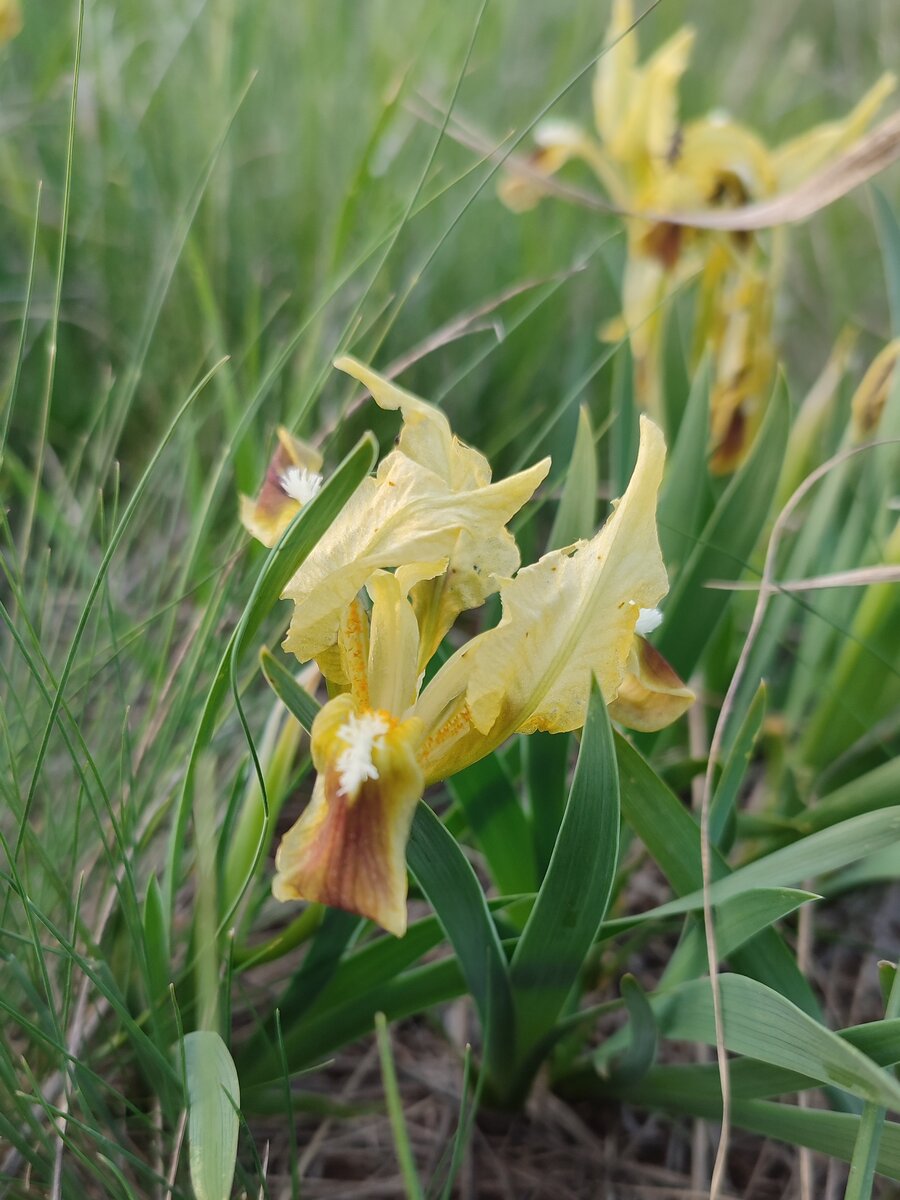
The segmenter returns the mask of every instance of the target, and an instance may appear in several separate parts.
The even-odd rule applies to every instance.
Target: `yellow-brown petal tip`
[[[270,460],[262,486],[256,498],[240,496],[240,519],[247,531],[270,549],[277,541],[299,510],[302,502],[311,498],[317,491],[322,479],[318,474],[322,464],[321,454],[313,447],[295,437],[284,426],[277,429],[278,444]]]
[[[273,893],[278,900],[306,899],[366,916],[399,938],[405,933],[407,922],[406,904],[407,884],[405,849],[415,808],[423,788],[423,776],[412,749],[419,736],[418,722],[393,723],[386,733],[376,740],[370,755],[374,778],[364,778],[348,788],[347,771],[342,769],[340,759],[348,744],[342,740],[342,729],[329,724],[322,739],[313,727],[314,755],[319,762],[324,754],[329,761],[318,777],[309,807],[282,840],[277,853]]]
[[[668,726],[685,713],[695,699],[694,693],[686,686],[668,662],[651,644],[641,637],[635,637],[635,643],[626,672],[615,699],[609,706],[610,715],[628,728],[644,732],[653,732]]]

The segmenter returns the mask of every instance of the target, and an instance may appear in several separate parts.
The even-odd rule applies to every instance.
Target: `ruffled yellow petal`
[[[437,729],[450,718],[461,718],[472,726],[445,749],[428,745],[422,755],[428,778],[439,777],[446,764],[456,769],[488,752],[515,731],[567,731],[583,726],[594,674],[607,701],[615,699],[626,672],[641,608],[652,609],[668,588],[657,535],[656,501],[666,455],[661,430],[642,416],[639,456],[629,487],[604,527],[593,539],[547,555],[502,585],[503,618],[498,626],[478,636],[449,660],[422,694],[415,710],[428,728]]]
[[[314,494],[321,482],[322,456],[316,449],[295,437],[283,427],[277,429],[278,445],[269,464],[261,490],[255,499],[245,496],[240,496],[240,520],[251,535],[268,547],[273,547],[301,507],[303,502]]]
[[[422,731],[419,721],[398,722],[388,714],[369,710],[359,712],[353,698],[346,694],[329,702],[318,715],[312,729],[312,752],[318,774],[309,806],[281,842],[277,854],[273,892],[278,900],[305,899],[354,912],[373,920],[398,937],[405,933],[407,880],[405,849],[416,804],[422,793],[423,777],[415,753]]]
[[[855,440],[862,441],[876,434],[894,378],[895,370],[900,353],[900,339],[895,339],[882,349],[870,365],[858,387],[851,402],[852,429]]]
[[[494,539],[547,473],[545,462],[502,482],[455,493],[434,473],[412,461],[398,450],[383,460],[375,479],[364,480],[287,586],[283,594],[296,603],[285,647],[304,662],[335,642],[341,613],[376,570],[452,558],[461,530],[482,531],[485,537]]]
[[[652,732],[666,727],[685,713],[695,699],[693,692],[686,686],[668,662],[649,642],[638,636],[634,642],[625,673],[615,698],[609,705],[610,716],[633,730]]]
[[[434,625],[438,628],[452,609],[454,617],[476,597],[477,604],[498,588],[495,576],[518,563],[518,551],[505,526],[533,493],[549,469],[550,459],[495,484],[486,457],[454,436],[444,415],[433,406],[398,388],[354,360],[341,359],[341,366],[367,385],[383,408],[400,408],[405,421],[396,449],[381,462],[375,479],[365,479],[283,592],[296,604],[285,647],[304,662],[334,643],[341,612],[377,569],[409,569],[422,580],[434,575],[433,565],[442,559],[446,564],[449,582],[440,592],[440,614]],[[407,575],[407,587],[415,583],[414,575]]]
[[[464,529],[459,534],[446,570],[437,577],[419,584],[412,590],[411,596],[420,632],[420,669],[424,669],[461,612],[479,607],[498,590],[501,580],[514,574],[520,564],[520,552],[511,534],[503,528],[493,536],[481,536]]]
[[[885,72],[845,118],[818,125],[811,130],[785,143],[774,152],[773,159],[780,190],[787,190],[801,182],[831,158],[845,150],[864,133],[885,100],[896,89],[897,77],[891,72]]]
[[[456,492],[484,486],[491,481],[491,467],[486,457],[473,447],[469,447],[453,434],[447,417],[440,409],[398,386],[352,357],[345,356],[335,361],[335,367],[356,379],[366,387],[380,407],[389,411],[401,411],[403,424],[397,443],[397,450],[415,463],[431,471]]]

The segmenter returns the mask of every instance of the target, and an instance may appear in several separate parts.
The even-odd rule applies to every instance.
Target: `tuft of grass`
[[[510,745],[455,780],[418,822],[411,864],[421,890],[406,939],[384,939],[346,913],[278,909],[268,896],[271,798],[295,810],[309,789],[300,730],[271,750],[263,734],[297,686],[275,649],[287,616],[277,601],[279,565],[247,545],[236,524],[236,492],[256,489],[278,422],[323,442],[331,469],[348,463],[281,547],[289,557],[306,550],[375,455],[369,430],[386,446],[395,429],[329,371],[341,348],[405,367],[402,382],[444,406],[462,437],[489,450],[498,473],[551,452],[555,470],[537,515],[516,529],[525,560],[577,535],[626,478],[636,444],[627,348],[599,346],[595,330],[617,312],[623,236],[615,219],[555,203],[513,220],[495,199],[496,167],[450,135],[454,118],[509,149],[548,108],[588,116],[589,75],[608,16],[589,0],[329,3],[96,0],[86,7],[29,0],[21,36],[0,49],[4,388],[0,410],[0,877],[0,1195],[191,1197],[199,1114],[177,1050],[203,1029],[240,1072],[240,1114],[213,1101],[235,1142],[238,1188],[266,1193],[261,1113],[289,1130],[293,1194],[304,1190],[294,1141],[297,1075],[372,1029],[376,1011],[396,1022],[472,992],[484,1019],[468,1109],[468,1061],[449,1177],[432,1181],[448,1195],[482,1098],[521,1098],[540,1063],[557,1091],[717,1121],[723,1089],[712,1065],[671,1062],[672,1041],[715,1042],[700,922],[704,903],[700,825],[689,808],[690,780],[705,768],[719,704],[744,649],[755,597],[707,587],[712,580],[759,581],[791,419],[845,324],[859,334],[810,449],[810,470],[844,448],[850,395],[866,361],[900,326],[898,171],[814,219],[795,236],[777,323],[786,379],[754,460],[719,492],[698,447],[706,426],[704,378],[686,379],[691,289],[678,296],[670,350],[673,412],[682,412],[660,513],[673,583],[663,634],[671,660],[697,676],[700,743],[678,729],[631,743],[589,723],[571,791],[569,737]],[[851,1163],[848,1197],[877,1195],[874,1173],[900,1179],[899,1127],[884,1114],[895,1098],[896,984],[885,1010],[841,1030],[791,948],[794,909],[895,878],[900,712],[897,585],[875,581],[864,588],[773,594],[748,657],[712,805],[711,885],[705,892],[731,972],[722,978],[734,1124]],[[701,43],[684,101],[690,113],[723,104],[780,138],[842,110],[900,50],[887,5],[658,4],[641,25],[644,44],[656,45],[690,15]],[[896,561],[896,447],[887,444],[834,467],[805,497],[779,545],[771,579],[794,580]],[[579,945],[550,989],[556,894],[577,870],[597,904],[566,937]],[[640,984],[623,983],[632,1034],[589,1052],[591,1029],[619,1000],[629,949]],[[386,1097],[409,1194],[417,1194],[396,1083],[385,1055]],[[860,992],[875,991],[876,961],[899,953],[867,928]],[[668,889],[656,912],[634,915],[642,880],[663,875]],[[894,384],[879,435],[900,437],[900,391]],[[584,779],[617,775],[622,821],[611,797]],[[666,938],[668,962],[660,977],[643,946]],[[526,1018],[528,1062],[503,1041]],[[203,811],[195,821],[191,771],[203,762]],[[777,1099],[814,1089],[831,1112]],[[787,1052],[774,1034],[789,1020],[802,1046]],[[603,841],[602,874],[592,875],[591,839]],[[429,854],[460,890],[428,876]]]

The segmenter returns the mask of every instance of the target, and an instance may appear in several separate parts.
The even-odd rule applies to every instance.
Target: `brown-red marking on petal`
[[[694,695],[663,656],[644,638],[636,636],[626,672],[615,699],[609,706],[610,714],[624,725],[635,730],[651,732],[665,727],[681,716],[694,701]]]
[[[273,546],[300,508],[300,503],[286,492],[282,480],[286,471],[293,467],[301,467],[317,473],[321,465],[321,455],[312,447],[296,438],[282,427],[278,427],[278,444],[270,460],[262,486],[255,500],[242,495],[240,512],[241,520],[248,532],[268,547]]]
[[[329,764],[318,776],[309,807],[283,839],[277,853],[273,892],[278,900],[306,899],[366,916],[397,936],[405,933],[407,880],[405,849],[416,804],[423,790],[423,777],[412,747],[420,736],[420,723],[410,721],[393,725],[372,751],[379,778],[362,782],[354,794],[342,795],[338,756],[343,743],[336,737],[329,751]]]

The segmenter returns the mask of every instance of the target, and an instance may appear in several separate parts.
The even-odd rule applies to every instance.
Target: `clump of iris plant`
[[[732,472],[746,456],[764,416],[776,361],[773,339],[773,300],[785,252],[778,236],[768,245],[751,232],[716,232],[665,220],[660,214],[694,213],[764,201],[793,188],[852,144],[864,133],[897,80],[886,72],[845,118],[819,125],[773,149],[753,130],[718,111],[687,122],[680,117],[678,87],[687,66],[694,39],[693,29],[682,28],[641,64],[631,0],[615,0],[605,48],[594,77],[593,102],[596,137],[569,121],[550,120],[538,125],[528,177],[510,174],[501,185],[501,199],[516,212],[533,207],[545,194],[538,177],[552,175],[573,159],[583,160],[594,172],[614,205],[626,214],[627,256],[622,289],[622,313],[600,331],[605,340],[629,339],[635,364],[635,390],[640,405],[660,420],[663,334],[671,297],[690,277],[700,277],[694,337],[694,361],[708,351],[712,364],[710,469],[717,474]]]
[[[335,364],[362,382],[382,408],[401,410],[403,424],[396,447],[358,488],[283,591],[295,605],[284,647],[302,663],[316,660],[332,696],[312,723],[311,749],[317,775],[310,804],[278,847],[273,892],[278,899],[316,901],[364,915],[400,937],[405,932],[407,881],[405,850],[414,811],[424,789],[483,758],[515,733],[577,731],[585,722],[592,681],[596,677],[612,717],[635,730],[657,730],[678,718],[692,702],[692,694],[645,638],[662,620],[657,607],[668,586],[657,535],[656,504],[666,454],[662,432],[650,419],[642,417],[639,455],[629,486],[600,532],[521,568],[519,550],[507,525],[547,476],[550,459],[496,482],[486,457],[454,436],[443,413],[348,357]],[[257,500],[243,499],[242,520],[251,533],[270,546],[319,487],[321,461],[313,450],[281,430],[278,447]],[[423,686],[427,668],[459,615],[500,592],[501,622],[464,642]]]

